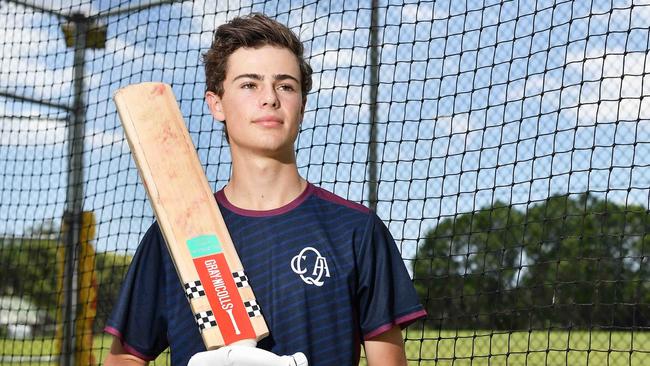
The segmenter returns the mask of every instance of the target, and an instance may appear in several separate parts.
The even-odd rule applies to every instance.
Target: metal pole
[[[378,4],[378,0],[372,0],[372,7],[370,33],[370,131],[368,153],[368,171],[367,169],[369,190],[368,200],[370,209],[376,212],[378,199],[378,168],[377,170],[378,156],[377,152],[378,144],[377,129],[376,124],[378,118],[377,105],[376,107],[379,82],[379,52],[378,19],[379,15]]]
[[[53,108],[61,109],[69,112],[73,110],[68,106],[61,104],[51,102],[38,99],[6,92],[4,91],[0,91],[0,97],[11,98],[20,101],[37,104]]]
[[[71,123],[68,129],[69,152],[68,181],[67,189],[66,210],[64,218],[67,224],[64,281],[64,303],[62,353],[60,360],[60,366],[74,366],[76,340],[75,331],[75,321],[77,317],[78,287],[78,260],[80,245],[80,237],[83,202],[83,163],[85,111],[83,88],[84,62],[87,29],[88,25],[86,17],[81,14],[74,14],[70,19],[75,28],[74,55],[74,102]]]
[[[177,1],[171,0],[152,1],[144,5],[129,6],[125,8],[105,12],[88,17],[80,13],[66,14],[35,4],[31,1],[17,0],[5,0],[33,10],[50,14],[67,21],[62,27],[63,32],[66,37],[66,46],[74,48],[74,63],[73,67],[74,79],[74,103],[71,108],[66,106],[0,91],[0,96],[9,97],[19,100],[69,111],[68,142],[69,164],[65,211],[63,217],[65,225],[65,243],[66,247],[63,278],[62,335],[61,354],[59,358],[59,366],[73,366],[75,362],[76,345],[75,324],[78,313],[78,269],[83,203],[83,143],[85,122],[84,85],[83,81],[85,62],[85,48],[101,49],[105,47],[106,27],[97,22],[98,18],[114,16],[142,10]]]
[[[129,3],[124,7],[118,5],[118,9],[112,10],[103,11],[96,14],[91,17],[93,18],[110,17],[124,14],[128,14],[167,4],[179,3],[183,3],[185,0],[160,0],[156,1],[151,1],[145,4],[133,4]]]

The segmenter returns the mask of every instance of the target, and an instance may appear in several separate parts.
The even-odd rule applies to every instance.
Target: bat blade
[[[177,102],[170,85],[161,83],[142,83],[127,86],[115,92],[114,99],[130,148],[184,290],[188,299],[207,349],[213,349],[236,342],[248,340],[258,341],[268,335],[268,330],[218,207],[187,129]]]

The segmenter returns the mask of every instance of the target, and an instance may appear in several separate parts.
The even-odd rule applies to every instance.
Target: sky
[[[423,237],[442,219],[484,208],[498,200],[523,209],[556,194],[579,194],[587,191],[617,203],[648,207],[650,179],[650,75],[649,37],[650,1],[385,1],[379,1],[379,83],[376,107],[377,148],[380,176],[378,213],[394,235],[405,258],[412,258]],[[216,191],[228,180],[230,156],[219,123],[212,121],[202,100],[205,80],[199,56],[209,46],[214,28],[235,16],[258,11],[275,17],[297,33],[306,46],[306,55],[315,72],[301,132],[296,145],[300,173],[308,180],[351,200],[367,203],[367,174],[370,127],[373,120],[370,95],[370,1],[264,1],[183,2],[100,19],[107,27],[106,49],[85,52],[84,209],[94,211],[99,225],[95,245],[98,250],[132,252],[153,218],[110,97],[119,86],[145,81],[164,81],[172,85],[210,181]],[[21,236],[48,219],[59,223],[65,204],[67,173],[67,111],[0,95],[0,236]],[[65,46],[58,17],[0,1],[0,91],[68,106],[72,104],[73,51]],[[50,1],[47,6],[62,13],[104,14],[128,3],[112,1]]]

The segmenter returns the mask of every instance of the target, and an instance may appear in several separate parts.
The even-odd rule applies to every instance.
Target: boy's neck
[[[281,161],[273,159],[239,159],[233,161],[231,178],[229,182],[224,188],[224,193],[229,202],[239,208],[258,211],[277,209],[293,201],[306,189],[307,182],[299,175],[295,161]]]

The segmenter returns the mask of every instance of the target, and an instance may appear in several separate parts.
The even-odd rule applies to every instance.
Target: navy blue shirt
[[[386,227],[377,216],[366,208],[309,184],[307,189],[296,200],[281,208],[268,211],[255,211],[239,209],[228,202],[222,190],[215,196],[271,334],[257,346],[280,355],[304,352],[312,366],[358,364],[361,342],[387,331],[395,325],[405,326],[426,315],[421,305],[393,239]],[[107,332],[119,337],[127,351],[146,360],[153,359],[170,346],[172,365],[185,365],[193,354],[205,350],[198,328],[158,227],[155,223],[145,235],[135,255],[106,328]]]

